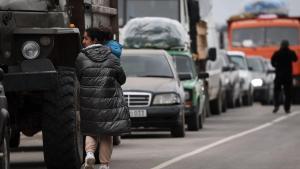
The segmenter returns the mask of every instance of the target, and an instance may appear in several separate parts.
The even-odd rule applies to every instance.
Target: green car
[[[168,52],[173,58],[178,74],[179,77],[183,85],[185,92],[185,115],[186,121],[188,128],[188,130],[195,131],[199,130],[199,129],[203,128],[204,117],[205,118],[206,117],[204,105],[206,105],[205,104],[204,81],[198,77],[194,61],[192,60],[192,56],[190,52],[184,51],[179,51],[171,50],[173,51],[168,51]]]

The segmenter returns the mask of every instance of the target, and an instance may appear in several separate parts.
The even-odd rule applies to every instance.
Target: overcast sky
[[[244,4],[250,0],[212,0],[213,2],[213,13],[214,19],[217,23],[221,24],[226,22],[226,21],[231,15],[236,14],[240,12]],[[300,16],[300,0],[282,0],[287,2],[290,11],[290,15],[293,16]]]

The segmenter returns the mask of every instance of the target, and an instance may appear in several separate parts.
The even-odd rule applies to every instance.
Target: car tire
[[[243,105],[248,106],[254,105],[253,104],[253,97],[250,91],[250,90],[243,96],[242,103],[243,101]]]
[[[235,108],[236,106],[236,101],[233,96],[233,91],[231,91],[229,95],[228,94],[226,100],[228,101],[223,103],[228,105],[226,106],[229,108]]]
[[[45,93],[45,104],[43,107],[44,111],[42,119],[43,145],[45,162],[48,169],[78,169],[81,167],[83,151],[83,139],[80,130],[79,126],[80,118],[78,108],[78,84],[75,72],[72,68],[59,68],[58,73],[58,82],[57,87],[54,91],[50,91]]]
[[[9,143],[10,143],[9,135],[9,131],[8,126],[4,126],[4,128],[3,133],[4,133],[1,141],[2,143],[0,147],[1,156],[0,157],[0,169],[10,169],[10,147]]]
[[[221,92],[219,92],[218,97],[215,99],[211,101],[210,106],[210,107],[212,114],[219,115],[221,114],[222,108],[222,96]]]
[[[262,101],[261,102],[262,105],[271,105],[272,103],[272,98],[273,100],[272,95],[272,89],[270,85],[269,85],[266,92],[264,97]]]
[[[185,123],[184,118],[184,112],[181,116],[181,119],[179,120],[177,125],[171,128],[171,136],[174,137],[184,137],[185,135],[185,128],[184,121]]]
[[[222,99],[222,111],[224,114],[227,110],[227,104],[226,99],[227,95],[226,97],[226,92],[223,92]]]
[[[192,114],[188,117],[187,122],[187,126],[189,131],[197,131],[199,130],[199,126],[200,110],[200,103],[199,103],[196,108],[197,109],[193,110]]]

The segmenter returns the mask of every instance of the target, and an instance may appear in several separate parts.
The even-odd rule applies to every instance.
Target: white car
[[[244,105],[252,105],[253,103],[253,91],[254,91],[253,87],[251,83],[252,79],[252,75],[249,69],[248,63],[247,62],[245,53],[240,51],[227,51],[228,58],[229,58],[231,62],[238,66],[238,70],[240,78],[240,83],[242,95],[242,101]]]

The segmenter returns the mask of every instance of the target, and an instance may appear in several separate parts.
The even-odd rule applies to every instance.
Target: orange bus
[[[228,23],[228,28],[227,32],[228,36],[228,50],[236,50],[245,52],[249,56],[262,56],[268,59],[272,58],[272,55],[279,47],[282,40],[289,40],[291,49],[295,50],[299,59],[298,62],[294,63],[293,67],[294,85],[300,88],[300,18],[292,17],[279,17],[275,15],[263,15],[265,16],[260,16],[248,18],[229,20]]]

